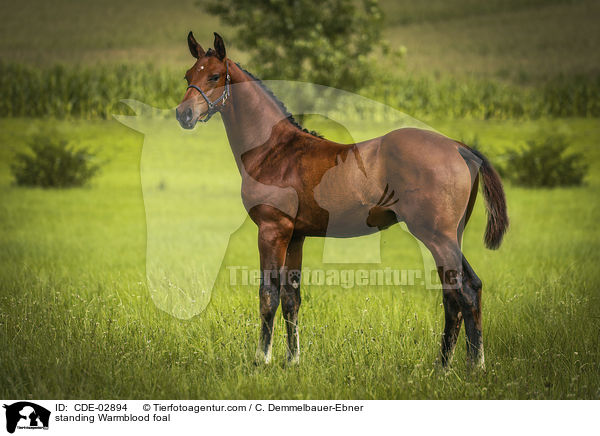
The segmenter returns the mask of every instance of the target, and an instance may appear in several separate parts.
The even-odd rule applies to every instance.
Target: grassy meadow
[[[597,22],[600,6],[596,0],[465,0],[416,2],[408,0],[379,0],[386,18],[384,33],[393,47],[406,46],[407,54],[402,64],[389,67],[409,74],[471,75],[490,76],[518,82],[540,80],[558,74],[599,74],[600,55],[597,49],[600,32]],[[0,59],[41,66],[57,64],[148,64],[188,69],[190,60],[185,44],[186,33],[193,29],[198,41],[205,46],[213,42],[213,31],[218,31],[229,44],[227,51],[232,59],[244,63],[248,58],[237,49],[230,29],[220,24],[218,19],[205,13],[197,0],[179,0],[175,3],[152,0],[105,0],[101,2],[60,0],[50,3],[37,0],[19,4],[6,2],[0,7],[6,23],[0,29]]]
[[[597,267],[600,172],[600,155],[589,143],[600,139],[600,127],[592,120],[567,120],[523,123],[458,121],[433,123],[440,130],[458,138],[475,130],[491,156],[552,127],[572,136],[574,149],[587,152],[593,166],[587,187],[536,191],[508,186],[507,191],[512,226],[499,252],[486,251],[481,243],[485,218],[481,201],[465,235],[465,253],[484,282],[484,325],[488,370],[482,374],[469,374],[465,369],[464,335],[460,339],[455,364],[449,373],[433,371],[444,317],[440,293],[419,285],[396,288],[378,287],[305,286],[300,318],[302,361],[298,367],[284,367],[285,349],[281,318],[277,323],[273,365],[265,368],[252,365],[258,331],[258,294],[254,286],[229,286],[229,264],[257,268],[256,226],[247,220],[232,236],[208,308],[190,320],[179,320],[155,306],[145,285],[146,227],[139,168],[142,135],[113,121],[54,121],[13,119],[0,121],[2,142],[18,149],[29,131],[51,125],[99,151],[110,162],[89,188],[56,191],[12,187],[6,163],[11,151],[3,147],[0,174],[2,262],[1,279],[1,396],[14,398],[368,398],[596,398],[600,397],[599,349],[600,308]],[[382,266],[422,269],[417,243],[411,236],[396,227],[382,233]],[[193,135],[215,138],[204,153],[209,157],[228,154],[219,125],[207,125]],[[321,264],[323,239],[312,239],[306,245],[304,268],[333,267]],[[176,177],[200,176],[187,166]],[[362,265],[336,265],[341,268],[358,268]],[[223,171],[230,164],[223,158]],[[173,156],[182,152],[173,146]]]
[[[363,92],[411,114],[446,135],[480,147],[494,162],[502,163],[505,151],[521,147],[527,140],[559,134],[569,139],[570,151],[583,153],[590,166],[584,187],[531,190],[506,184],[511,226],[500,251],[485,250],[482,240],[486,215],[480,198],[464,237],[464,253],[482,280],[486,372],[469,372],[465,366],[464,331],[460,337],[453,367],[446,372],[435,369],[443,320],[441,293],[418,284],[403,286],[303,286],[300,319],[300,365],[285,366],[284,324],[278,315],[271,366],[253,365],[259,323],[257,287],[229,283],[230,265],[258,269],[257,229],[248,218],[231,234],[219,273],[205,310],[190,319],[178,318],[146,284],[148,250],[165,218],[177,224],[163,230],[182,244],[170,247],[191,266],[203,247],[190,234],[194,217],[213,209],[216,214],[233,210],[239,186],[237,176],[219,178],[215,188],[214,174],[230,174],[234,165],[219,118],[163,143],[164,176],[144,174],[148,137],[110,118],[112,113],[127,113],[118,100],[132,97],[165,108],[173,107],[183,92],[182,72],[191,64],[184,36],[192,28],[200,42],[211,41],[215,29],[227,39],[229,30],[200,9],[194,0],[183,0],[176,5],[156,0],[79,2],[61,1],[0,5],[6,23],[0,30],[0,257],[0,394],[4,398],[124,398],[422,399],[600,399],[600,230],[600,160],[599,3],[592,0],[512,0],[432,2],[381,1],[386,17],[385,36],[396,46],[405,45],[408,53],[399,65],[380,64],[391,71],[383,84],[368,84]],[[104,167],[87,187],[61,190],[16,187],[9,169],[16,152],[23,150],[32,134],[49,130],[96,152]],[[397,225],[381,234],[381,268],[423,269],[421,255],[415,239]],[[305,243],[304,268],[360,269],[369,265],[322,264],[323,238]],[[305,124],[334,140],[344,138],[343,132],[323,120],[308,118]],[[227,54],[243,63],[246,59],[231,40]],[[149,194],[159,196],[161,208],[149,214]],[[380,134],[377,124],[364,127],[364,137]],[[211,194],[216,187],[228,195],[220,198]]]

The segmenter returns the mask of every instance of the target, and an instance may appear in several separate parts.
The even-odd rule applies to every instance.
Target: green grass
[[[597,47],[600,41],[600,28],[597,24],[600,13],[600,4],[594,0],[495,0],[489,1],[465,0],[416,2],[408,0],[381,0],[381,4],[386,16],[385,34],[394,47],[403,45],[409,50],[399,74],[431,73],[460,75],[471,74],[497,77],[519,83],[533,82],[558,75],[596,74],[600,73],[600,55]],[[61,63],[95,65],[99,63],[137,63],[167,66],[181,69],[190,67],[190,59],[185,40],[187,31],[193,29],[202,45],[212,44],[212,31],[219,31],[228,43],[228,55],[237,61],[246,62],[246,57],[236,47],[232,31],[204,12],[195,0],[178,1],[176,5],[158,0],[134,0],[130,1],[106,0],[101,2],[58,0],[51,2],[36,0],[23,3],[4,2],[0,8],[5,21],[0,30],[0,59],[37,65]],[[388,65],[382,62],[389,70],[397,71],[400,65]]]
[[[184,84],[181,74],[191,63],[184,36],[192,28],[198,40],[208,46],[216,29],[226,38],[229,57],[243,63],[247,60],[230,37],[234,33],[189,0],[174,5],[156,0],[86,2],[38,1],[1,4],[0,53],[2,64],[0,114],[24,118],[0,120],[0,397],[13,398],[600,398],[600,336],[599,251],[600,129],[596,119],[546,119],[550,116],[598,115],[599,28],[600,3],[593,0],[467,0],[419,2],[404,0],[381,0],[387,21],[384,33],[394,46],[405,45],[408,53],[400,65],[382,59],[378,65],[388,74],[383,82],[368,85],[363,92],[415,116],[427,117],[431,126],[454,138],[479,145],[494,162],[502,162],[504,152],[536,137],[558,133],[570,139],[573,150],[584,152],[590,164],[586,187],[537,191],[507,186],[511,228],[499,252],[485,251],[482,242],[485,214],[479,201],[464,239],[465,254],[484,282],[484,326],[487,372],[468,373],[462,332],[454,366],[448,373],[434,370],[443,318],[440,293],[418,285],[395,288],[374,287],[304,286],[300,316],[302,361],[298,367],[284,367],[285,349],[281,318],[277,322],[273,365],[259,368],[252,364],[258,335],[258,291],[253,287],[228,285],[228,265],[258,266],[256,227],[248,220],[232,235],[208,307],[192,320],[177,319],[201,308],[207,302],[189,290],[180,300],[166,299],[170,289],[152,293],[146,286],[147,250],[173,237],[172,252],[181,260],[183,276],[194,272],[198,252],[211,250],[196,233],[197,219],[206,210],[226,212],[215,218],[225,223],[239,189],[230,154],[218,121],[167,141],[166,153],[153,156],[164,171],[140,174],[143,136],[111,120],[39,120],[38,116],[103,118],[119,109],[114,103],[127,96],[167,108],[175,104]],[[24,147],[28,136],[52,125],[73,141],[92,147],[108,164],[88,188],[64,190],[15,188],[8,170],[13,154]],[[423,267],[416,240],[396,226],[382,234],[382,267],[419,269]],[[306,243],[304,267],[320,268],[324,240],[311,239]],[[345,133],[310,117],[306,126],[339,138]],[[375,135],[378,126],[371,126],[364,136]]]
[[[600,306],[598,256],[599,249],[600,128],[595,120],[481,121],[429,121],[433,127],[455,138],[476,139],[489,156],[500,160],[502,152],[540,134],[558,130],[572,140],[573,149],[587,153],[591,166],[586,187],[535,191],[507,186],[511,228],[500,251],[485,251],[482,242],[485,215],[479,202],[464,239],[465,254],[484,282],[484,326],[487,372],[470,374],[465,367],[464,332],[461,336],[453,369],[446,373],[434,370],[443,320],[440,293],[413,286],[399,288],[357,287],[353,288],[304,286],[300,316],[302,361],[298,367],[284,367],[285,352],[281,318],[277,320],[273,365],[266,367],[252,365],[258,333],[258,292],[254,287],[228,286],[226,265],[257,267],[256,228],[247,220],[232,236],[210,303],[204,312],[189,320],[180,320],[157,308],[145,285],[146,223],[139,168],[143,136],[113,121],[1,120],[0,128],[0,396],[7,398],[380,398],[600,398]],[[27,135],[52,125],[74,141],[91,146],[111,161],[89,188],[65,190],[24,189],[13,186],[7,167],[15,151],[24,147]],[[229,171],[232,163],[218,120],[172,142],[164,166],[180,162],[163,189],[175,189],[179,181],[192,180],[211,186],[210,175],[194,169],[209,162],[214,171]],[[421,268],[420,256],[414,239],[397,227],[382,233],[382,264],[396,268]],[[305,267],[319,268],[323,239],[311,239],[306,245]],[[188,218],[216,205],[210,199],[200,205],[191,204],[179,212]],[[176,236],[185,240],[188,227],[182,226]],[[313,124],[328,135],[327,125]],[[222,182],[235,187],[235,179]]]
[[[187,32],[193,29],[199,40],[206,44],[213,42],[212,32],[223,28],[216,19],[204,13],[194,0],[181,0],[174,4],[168,4],[159,0],[136,0],[125,2],[111,0],[99,2],[60,0],[52,4],[41,1],[28,2],[20,5],[4,2],[1,7],[5,22],[0,31],[0,51],[2,58],[32,64],[53,64],[57,62],[94,64],[99,63],[151,63],[170,64],[174,62],[182,66],[189,62],[189,53],[186,42]]]
[[[597,24],[600,13],[600,2],[593,0],[495,0],[484,2],[472,0],[434,1],[422,3],[405,0],[381,0],[386,17],[384,34],[393,47],[406,46],[409,53],[401,62],[389,57],[380,57],[374,65],[378,72],[376,81],[364,84],[361,94],[385,103],[417,117],[497,119],[600,116],[600,28]],[[247,58],[233,37],[234,32],[206,13],[196,0],[184,0],[176,6],[158,0],[121,2],[114,0],[75,3],[65,0],[50,3],[37,0],[25,4],[5,3],[0,7],[6,22],[0,31],[0,117],[62,117],[107,118],[118,109],[118,101],[123,98],[133,98],[161,107],[172,107],[179,102],[185,83],[181,77],[192,61],[185,40],[188,29],[194,29],[198,40],[208,47],[213,40],[212,31],[217,30],[225,36],[229,57],[244,64]]]
[[[482,2],[471,0],[412,2],[408,0],[383,2],[389,20],[386,35],[390,41],[405,45],[408,51],[405,63],[408,72],[447,75],[493,77],[519,84],[539,83],[558,75],[575,75],[598,74],[600,70],[600,54],[595,48],[600,40],[600,29],[596,24],[600,15],[600,3],[593,0],[525,0],[495,0]]]

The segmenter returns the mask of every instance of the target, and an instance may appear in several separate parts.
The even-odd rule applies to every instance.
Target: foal
[[[434,257],[442,284],[445,322],[441,348],[441,364],[449,365],[463,319],[465,324],[468,362],[483,367],[481,303],[482,284],[461,251],[462,233],[474,206],[478,185],[481,179],[488,217],[484,240],[489,249],[498,249],[508,225],[505,197],[500,178],[488,160],[480,153],[463,144],[433,132],[412,128],[399,129],[377,138],[355,144],[343,145],[322,138],[301,128],[276,98],[257,79],[227,58],[223,39],[215,32],[214,49],[204,50],[189,32],[188,48],[196,60],[185,76],[189,86],[182,101],[176,109],[176,117],[183,128],[192,129],[198,121],[205,122],[219,111],[242,179],[241,193],[244,206],[257,226],[261,268],[260,303],[261,330],[257,358],[268,363],[271,359],[273,325],[276,312],[280,303],[286,323],[288,360],[299,361],[298,313],[300,305],[300,276],[303,241],[310,236],[348,237],[364,235],[384,229],[398,222],[405,222],[410,232],[426,245]],[[331,216],[343,217],[332,222]]]

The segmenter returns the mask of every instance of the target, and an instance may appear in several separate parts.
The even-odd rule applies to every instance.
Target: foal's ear
[[[188,35],[188,45],[190,52],[194,58],[199,58],[203,56],[204,56],[205,52],[203,48],[200,45],[195,39],[191,30]]]
[[[226,56],[226,52],[224,42],[222,38],[218,33],[214,32],[215,39],[214,40],[214,48],[217,55],[218,59],[222,61],[225,57]]]

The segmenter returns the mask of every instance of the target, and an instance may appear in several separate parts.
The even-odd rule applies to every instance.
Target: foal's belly
[[[388,227],[397,222],[396,215],[389,207],[385,207],[383,203],[391,203],[390,198],[396,194],[385,183],[384,166],[380,164],[380,141],[376,139],[339,150],[333,160],[337,163],[326,170],[312,190],[311,197],[302,199],[306,202],[300,205],[298,218],[299,230],[310,236],[350,237],[368,235]]]
[[[324,208],[327,212],[327,222],[325,232],[321,232],[323,236],[336,237],[350,237],[368,235],[387,228],[398,222],[395,212],[391,209],[382,207],[377,205],[377,199],[366,202],[364,197],[356,197],[354,192],[346,190],[341,190],[337,204],[333,202],[326,203],[328,208]]]

